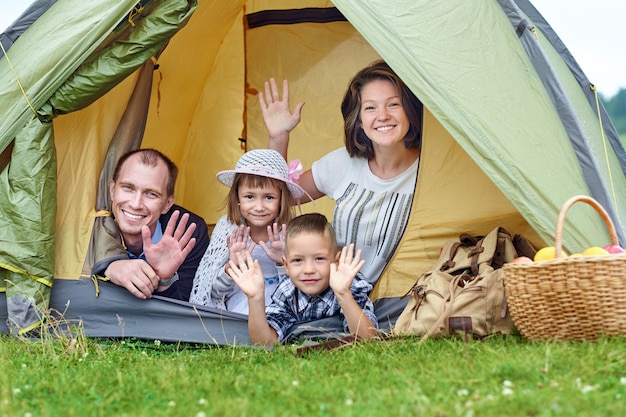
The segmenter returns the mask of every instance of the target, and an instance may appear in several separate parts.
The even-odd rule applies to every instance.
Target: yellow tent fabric
[[[190,22],[169,44],[158,60],[143,147],[156,147],[172,157],[181,169],[175,201],[202,215],[211,225],[222,215],[222,201],[228,190],[214,179],[216,172],[232,168],[243,151],[267,146],[267,137],[258,105],[258,92],[269,77],[289,80],[292,102],[305,101],[302,124],[293,132],[289,153],[289,159],[300,158],[305,167],[331,150],[344,146],[339,103],[349,80],[356,71],[380,57],[348,21],[261,26],[250,29],[243,26],[244,8],[236,2],[201,2]],[[409,236],[396,257],[406,261],[394,262],[376,291],[374,298],[404,296],[420,270],[424,269],[438,256],[438,248],[447,240],[464,233],[485,233],[497,224],[508,226],[513,231],[537,237],[507,200],[459,147],[431,114],[426,113],[424,145],[416,202]],[[87,109],[59,117],[55,122],[59,160],[59,212],[57,252],[55,277],[65,279],[78,279],[89,240],[99,165],[92,162],[102,159],[137,77],[131,77]],[[305,212],[320,211],[332,217],[332,201],[324,200],[302,206]],[[244,13],[262,12],[269,6],[276,10],[276,3],[254,2]],[[459,182],[459,178],[468,178],[470,173],[475,176],[473,189]],[[308,6],[329,6],[327,2],[313,3]],[[198,40],[202,40],[203,47],[198,49]]]

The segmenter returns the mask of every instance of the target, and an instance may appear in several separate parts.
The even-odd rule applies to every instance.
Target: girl
[[[248,151],[238,161],[234,170],[221,171],[217,175],[218,181],[231,188],[226,200],[227,215],[221,217],[214,228],[209,245],[197,269],[190,299],[191,303],[219,308],[248,315],[247,298],[225,272],[225,268],[230,260],[237,264],[237,254],[249,251],[254,259],[258,259],[264,270],[266,306],[271,300],[271,296],[278,285],[279,279],[286,276],[282,263],[284,247],[284,233],[286,225],[293,216],[293,206],[306,192],[290,178],[297,178],[297,172],[290,172],[284,159],[278,152],[266,149]]]

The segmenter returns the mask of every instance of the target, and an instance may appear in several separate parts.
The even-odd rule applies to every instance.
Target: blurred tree
[[[614,96],[608,99],[601,95],[600,97],[615,127],[623,140],[626,136],[626,88],[621,88]]]

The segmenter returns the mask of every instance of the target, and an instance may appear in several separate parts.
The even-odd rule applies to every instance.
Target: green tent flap
[[[0,261],[0,278],[7,289],[7,307],[10,327],[19,333],[36,326],[46,314],[54,274],[57,180],[56,155],[51,121],[59,114],[75,111],[95,101],[165,47],[170,38],[186,23],[198,4],[194,1],[154,1],[144,8],[139,9],[136,2],[115,2],[115,7],[108,1],[90,2],[88,9],[74,0],[56,3],[19,38],[0,62],[1,85],[9,87],[4,96],[11,105],[3,106],[3,120],[14,122],[0,124],[0,150],[4,151],[13,141],[10,160],[1,174],[0,211],[0,253],[5,254]],[[127,15],[132,16],[123,24],[118,24]],[[20,131],[19,122],[29,120]],[[23,89],[28,100],[19,95]],[[43,286],[33,285],[31,281],[37,282]],[[58,31],[59,27],[71,29]],[[32,46],[46,45],[40,49]],[[37,111],[37,119],[31,113]],[[109,37],[114,30],[119,32]]]
[[[357,4],[348,0],[335,0],[335,4],[368,41],[405,81],[461,146],[520,212],[546,242],[553,240],[557,214],[563,202],[573,195],[593,195],[599,186],[589,187],[569,137],[564,123],[583,123],[594,153],[581,163],[595,163],[594,173],[608,183],[608,169],[599,151],[602,145],[600,125],[571,72],[545,41],[550,65],[543,67],[540,77],[532,59],[521,45],[517,22],[509,20],[504,10],[512,7],[519,13],[518,20],[525,17],[512,1],[474,1],[450,2],[435,6],[432,2],[398,1],[391,7],[383,0]],[[563,241],[572,247],[587,245],[589,236],[607,236],[604,224],[598,216],[589,216],[587,211],[574,210],[568,218],[568,226]],[[626,207],[626,179],[621,172],[620,164],[613,153],[612,160],[614,201],[605,194],[599,200],[615,215],[615,207]],[[622,224],[626,224],[626,211],[613,218],[623,238]],[[563,122],[555,106],[559,102],[571,111]],[[554,101],[550,95],[549,88],[560,89]],[[543,76],[553,84],[548,87],[542,81]],[[420,24],[410,24],[418,16]],[[604,174],[597,171],[602,165]],[[531,26],[524,29],[530,33]]]
[[[0,96],[6,104],[0,110],[3,122],[0,126],[0,150],[4,150],[27,121],[54,93],[109,35],[136,4],[136,1],[124,0],[113,2],[105,0],[96,0],[89,2],[89,7],[85,7],[85,3],[77,0],[69,0],[56,2],[20,36],[0,62]],[[16,79],[14,73],[18,75],[19,85]]]

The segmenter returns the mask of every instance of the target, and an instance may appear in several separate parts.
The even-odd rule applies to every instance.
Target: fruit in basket
[[[511,261],[511,263],[533,263],[533,260],[528,257],[524,256],[520,256]]]
[[[607,255],[610,253],[605,249],[597,246],[593,246],[586,249],[582,252],[583,256],[594,256],[603,255]]]
[[[535,254],[534,259],[535,262],[551,260],[556,258],[556,250],[554,246],[550,246],[539,249]],[[566,258],[568,255],[562,249],[561,254],[561,258]]]
[[[625,252],[623,248],[618,245],[616,245],[610,244],[603,247],[603,249],[604,249],[611,254],[624,254]]]

